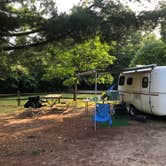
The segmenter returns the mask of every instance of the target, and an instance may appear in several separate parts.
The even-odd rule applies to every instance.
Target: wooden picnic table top
[[[44,98],[51,98],[49,99],[53,98],[51,99],[57,99],[62,97],[62,95],[60,94],[48,94],[48,95],[41,97]]]

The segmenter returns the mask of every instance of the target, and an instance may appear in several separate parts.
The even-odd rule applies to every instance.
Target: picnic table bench
[[[47,103],[48,103],[50,107],[53,107],[57,102],[60,103],[60,98],[61,100],[62,96],[61,94],[48,94],[48,95],[41,97],[41,99],[45,99]]]

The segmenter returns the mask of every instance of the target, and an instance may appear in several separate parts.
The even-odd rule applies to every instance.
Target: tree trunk
[[[77,78],[75,82],[74,89],[73,100],[76,101],[77,99]]]
[[[17,102],[18,108],[21,104],[20,95],[20,91],[18,89],[17,92]]]

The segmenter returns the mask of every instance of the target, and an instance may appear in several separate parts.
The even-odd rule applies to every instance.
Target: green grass
[[[113,124],[111,125],[114,126],[128,126],[129,124],[129,118],[128,117],[116,116],[116,115],[112,117]]]
[[[0,98],[0,114],[7,113],[13,113],[21,109],[23,109],[23,107],[29,96],[35,96],[39,95],[41,97],[47,94],[40,93],[42,94],[30,95],[26,96],[22,96],[19,98],[24,99],[26,100],[21,100],[21,105],[19,108],[17,105],[17,96],[7,97]],[[73,94],[63,93],[62,92],[62,97],[63,99],[61,100],[68,100],[72,101],[73,97]],[[77,97],[79,99],[84,99],[88,97],[88,98],[92,98],[96,95],[90,94],[78,94]],[[80,105],[84,105],[84,103],[80,102],[79,105],[80,107]]]
[[[77,94],[77,98],[80,99],[84,99],[88,97],[88,98],[92,98],[96,96],[93,94]],[[73,94],[70,94],[62,93],[62,97],[68,99],[72,99],[73,98]]]
[[[21,100],[21,105],[19,108],[17,105],[17,96],[7,97],[0,98],[0,114],[5,113],[12,113],[22,109],[23,111],[23,107],[29,96],[39,96],[41,97],[47,94],[42,93],[40,94],[34,94],[26,96],[21,96],[20,98],[25,100]],[[85,102],[82,100],[88,98],[93,98],[96,96],[93,94],[78,94],[77,97],[78,99],[77,106],[80,107],[85,105]],[[70,101],[69,104],[72,104],[73,98],[73,94],[66,93],[62,93],[62,97],[61,101]],[[110,103],[112,103],[111,101]]]
[[[129,125],[129,118],[128,117],[124,117],[115,115],[113,116],[112,117],[112,126],[111,124],[112,127],[127,126]],[[108,127],[109,126],[109,122],[103,122],[99,124],[101,125],[99,126],[104,127]]]
[[[79,99],[83,99],[89,97],[87,98],[92,98],[96,96],[93,94],[77,94],[77,98]],[[62,98],[69,99],[73,99],[73,94],[71,93],[58,93],[62,95]],[[30,96],[40,96],[41,97],[46,95],[48,94],[40,93],[42,94],[38,94],[26,95],[21,95],[21,97],[19,98],[23,99],[28,98]],[[0,98],[1,101],[1,99],[4,100],[17,100],[17,96],[11,96],[13,97],[8,97]]]
[[[7,113],[12,113],[16,111],[17,111],[17,106],[15,105],[5,104],[7,105],[3,104],[0,104],[0,114]]]
[[[24,101],[23,103],[22,101],[22,106],[18,108],[17,105],[17,101],[13,99],[14,100],[3,98],[1,98],[0,101],[0,114],[7,113],[12,113],[22,108],[23,108]]]

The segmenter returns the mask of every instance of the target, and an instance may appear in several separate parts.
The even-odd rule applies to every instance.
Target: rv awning
[[[156,68],[156,64],[153,64],[149,65],[141,66],[137,67],[127,68],[123,70],[123,73],[127,73],[125,74],[129,73],[142,72],[148,72],[153,70],[154,68],[155,66]]]

